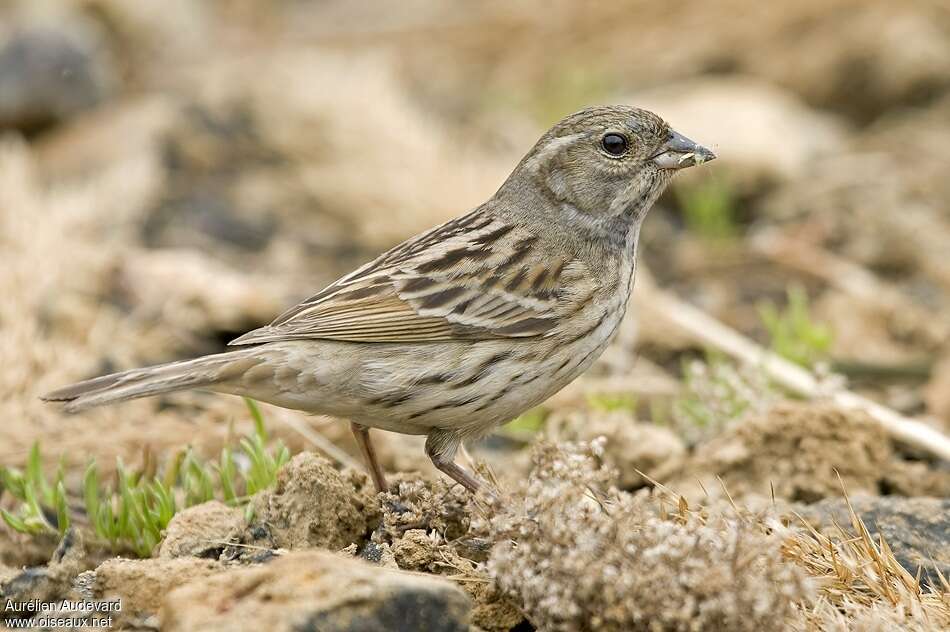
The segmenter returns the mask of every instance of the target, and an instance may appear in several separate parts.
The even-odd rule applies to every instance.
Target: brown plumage
[[[235,350],[193,360],[129,371],[82,382],[48,394],[44,399],[65,402],[69,411],[182,389],[199,388],[244,395],[281,406],[350,419],[378,488],[386,485],[369,440],[367,427],[427,436],[426,451],[437,467],[474,492],[480,483],[452,460],[461,440],[479,436],[545,400],[584,371],[609,344],[623,316],[633,283],[637,240],[642,219],[678,169],[713,159],[712,153],[676,133],[653,113],[625,106],[591,108],[566,117],[543,136],[491,199],[472,211],[404,242],[277,317],[272,323],[233,340]]]

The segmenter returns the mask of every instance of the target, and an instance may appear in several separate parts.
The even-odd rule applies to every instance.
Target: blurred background
[[[859,392],[945,429],[950,421],[950,10],[946,0],[776,0],[573,2],[362,2],[283,0],[1,0],[0,7],[0,338],[1,464],[20,464],[36,438],[68,464],[192,445],[212,453],[249,420],[238,398],[194,394],[140,401],[71,418],[36,398],[51,388],[109,371],[208,353],[401,240],[485,201],[549,124],[586,105],[623,102],[655,110],[681,132],[712,148],[721,159],[678,179],[644,226],[638,286],[671,292],[800,364],[840,374]],[[674,403],[694,371],[716,372],[714,363],[688,368],[705,351],[649,316],[649,296],[643,296],[616,343],[583,384],[551,402],[546,413],[574,407],[630,408],[640,420],[676,419]],[[387,468],[427,468],[412,438],[385,436]],[[310,420],[320,432],[354,454],[345,425]],[[291,445],[310,447],[298,433],[277,427]],[[303,416],[267,409],[273,418]],[[508,435],[536,427],[530,419]],[[701,440],[683,431],[680,442]]]

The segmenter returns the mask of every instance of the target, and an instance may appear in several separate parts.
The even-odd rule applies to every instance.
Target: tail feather
[[[252,349],[244,349],[189,360],[130,370],[82,381],[53,391],[42,396],[42,400],[65,402],[65,411],[78,412],[92,407],[181,390],[212,386],[236,374],[228,368],[249,358]]]

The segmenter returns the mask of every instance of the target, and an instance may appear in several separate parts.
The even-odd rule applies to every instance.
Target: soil
[[[244,513],[241,509],[230,507],[218,501],[211,501],[186,509],[176,514],[166,528],[163,540],[158,552],[159,558],[202,557],[217,557],[226,545],[241,533],[245,527]]]
[[[750,496],[773,497],[806,503],[840,497],[842,493],[887,494],[895,493],[910,496],[950,496],[950,471],[904,460],[895,450],[892,442],[878,425],[862,412],[846,411],[822,404],[787,403],[776,406],[766,414],[753,416],[737,422],[678,462],[666,461],[668,471],[657,475],[664,484],[694,502],[723,497],[727,494],[739,500]]]
[[[248,530],[254,545],[288,549],[318,547],[338,551],[359,540],[375,519],[376,512],[371,483],[365,473],[347,469],[339,473],[328,460],[303,452],[295,457],[280,471],[275,488],[257,495],[253,503],[254,519]]]

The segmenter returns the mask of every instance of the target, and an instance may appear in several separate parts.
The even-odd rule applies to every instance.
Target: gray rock
[[[0,43],[0,128],[15,128],[29,133],[62,121],[79,112],[98,104],[108,96],[113,82],[113,73],[103,51],[99,49],[92,33],[83,23],[67,20],[64,26],[34,26],[15,30],[4,43]]]
[[[922,568],[921,581],[939,585],[936,568],[946,577],[950,577],[950,499],[921,497],[913,498],[890,496],[883,497],[857,496],[850,500],[855,511],[862,519],[873,537],[883,536],[900,564],[912,574],[916,574],[918,567]],[[834,522],[846,527],[852,524],[845,499],[827,499],[815,504],[801,508],[799,514],[819,529],[831,528]]]
[[[29,619],[38,612],[36,604],[52,602],[62,599],[66,596],[76,576],[88,566],[84,544],[79,532],[71,528],[66,533],[46,566],[26,568],[0,584],[0,616],[4,619]]]
[[[300,551],[281,556],[266,564],[232,571],[186,584],[168,594],[162,612],[161,628],[168,632],[191,630],[242,632],[263,629],[288,632],[401,631],[461,632],[469,630],[471,603],[466,594],[450,581],[430,576],[387,569],[324,551]]]

